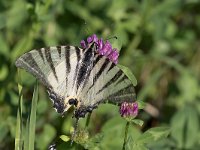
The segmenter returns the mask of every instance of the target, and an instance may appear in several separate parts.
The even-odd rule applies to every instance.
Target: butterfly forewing
[[[36,49],[24,54],[19,58],[17,59],[16,64],[17,67],[23,68],[34,75],[37,78],[51,91],[48,92],[53,92],[57,95],[64,98],[67,96],[71,95],[75,95],[74,91],[72,87],[75,83],[74,78],[78,64],[78,63],[81,58],[83,54],[83,52],[80,48],[72,46],[58,46],[56,47],[43,48],[36,50]]]

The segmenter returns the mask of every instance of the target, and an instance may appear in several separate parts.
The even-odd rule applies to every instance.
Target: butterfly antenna
[[[71,145],[72,146],[76,133],[77,133],[78,123],[79,118],[76,118],[76,120],[74,126],[74,130],[72,134]]]

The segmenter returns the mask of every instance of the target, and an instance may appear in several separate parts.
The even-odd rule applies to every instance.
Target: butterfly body
[[[44,84],[47,89],[49,96],[53,103],[53,107],[55,108],[57,112],[62,114],[68,110],[72,106],[75,108],[74,115],[77,118],[84,117],[86,113],[90,112],[97,107],[100,103],[108,101],[109,103],[119,104],[125,100],[128,101],[134,101],[135,97],[134,87],[131,82],[125,74],[118,67],[105,56],[101,55],[97,52],[97,46],[94,42],[84,49],[74,46],[60,46],[37,49],[31,51],[26,53],[17,59],[16,66],[24,69],[32,74]]]

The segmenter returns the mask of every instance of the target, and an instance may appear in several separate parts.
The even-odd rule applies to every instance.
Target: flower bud
[[[121,116],[127,118],[125,117],[130,118],[135,118],[137,116],[138,112],[138,103],[136,102],[132,103],[134,102],[123,102],[120,107],[120,112]]]

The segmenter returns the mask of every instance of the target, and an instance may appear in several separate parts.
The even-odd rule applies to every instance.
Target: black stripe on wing
[[[69,73],[71,69],[70,62],[70,46],[66,46],[65,49],[65,57],[66,69],[67,73],[66,71],[67,75]]]
[[[107,72],[107,73],[116,66],[114,63],[112,63]]]
[[[80,67],[78,71],[77,78],[76,88],[77,90],[79,86],[82,82],[83,84],[85,79],[86,79],[87,75],[92,68],[93,68],[94,54],[93,48],[92,46],[86,50],[83,57],[82,61],[80,65]]]
[[[50,47],[46,47],[48,48],[44,48],[45,52],[45,56],[48,63],[54,75],[54,76],[58,82],[58,78],[56,72],[55,67],[52,60],[50,51]]]
[[[45,63],[44,56],[42,52],[42,49],[36,49],[37,52],[38,50],[38,52],[44,63]]]
[[[76,52],[77,62],[75,71],[75,75],[73,79],[73,88],[74,86],[78,75],[78,71],[81,63],[79,62],[81,59],[80,55],[81,57],[80,53],[80,49],[77,47],[75,47]],[[85,49],[84,48],[84,50],[85,50]],[[79,51],[79,52],[78,53],[78,51]],[[83,57],[83,56],[82,55],[82,57]]]
[[[111,102],[113,98],[115,99],[119,98],[117,99],[122,99],[122,101],[124,100],[128,100],[126,101],[131,100],[131,101],[135,100],[135,90],[132,84],[131,82],[130,84],[123,88],[118,90],[118,91],[115,92],[109,95],[108,94],[108,99],[111,99]]]
[[[75,49],[77,58],[77,62],[79,62],[81,58],[80,52],[81,52],[79,48],[76,46],[75,45]]]
[[[92,72],[94,68],[97,64],[99,61],[103,56],[99,55],[96,53],[94,57],[94,59],[93,64],[91,68],[88,72],[85,78],[82,88],[84,88],[88,82],[90,78],[91,72]]]
[[[60,59],[61,57],[61,46],[56,46],[59,56]]]
[[[115,84],[118,84],[125,81],[125,80],[129,78],[124,74],[123,74],[122,78]]]
[[[135,101],[136,97],[135,99],[136,94],[135,96],[135,90],[132,84],[130,84],[125,87],[116,91],[113,93],[112,93],[106,97],[104,97],[104,98],[100,100],[95,104],[94,105],[105,102],[108,100],[109,103],[118,104],[119,104],[125,101],[130,102],[131,102]]]
[[[65,86],[67,90],[68,86],[67,88],[68,84],[68,76],[70,72],[71,68],[70,61],[70,46],[65,46],[65,54],[64,52],[65,56],[64,54],[65,58],[66,71],[66,75],[65,79],[66,85]]]
[[[99,94],[100,93],[105,89],[112,84],[114,84],[121,76],[122,74],[123,76],[123,73],[120,69],[113,77],[113,78],[106,83],[96,94]]]
[[[93,84],[89,87],[88,91],[92,88],[101,75],[107,67],[110,62],[109,59],[105,59],[105,60],[98,72],[96,73],[94,77]],[[97,63],[99,61],[98,59]],[[99,57],[99,59],[100,59],[100,58]]]
[[[110,62],[109,59],[105,59],[104,63],[103,64],[97,73],[94,78],[94,83],[97,81],[106,68]]]

